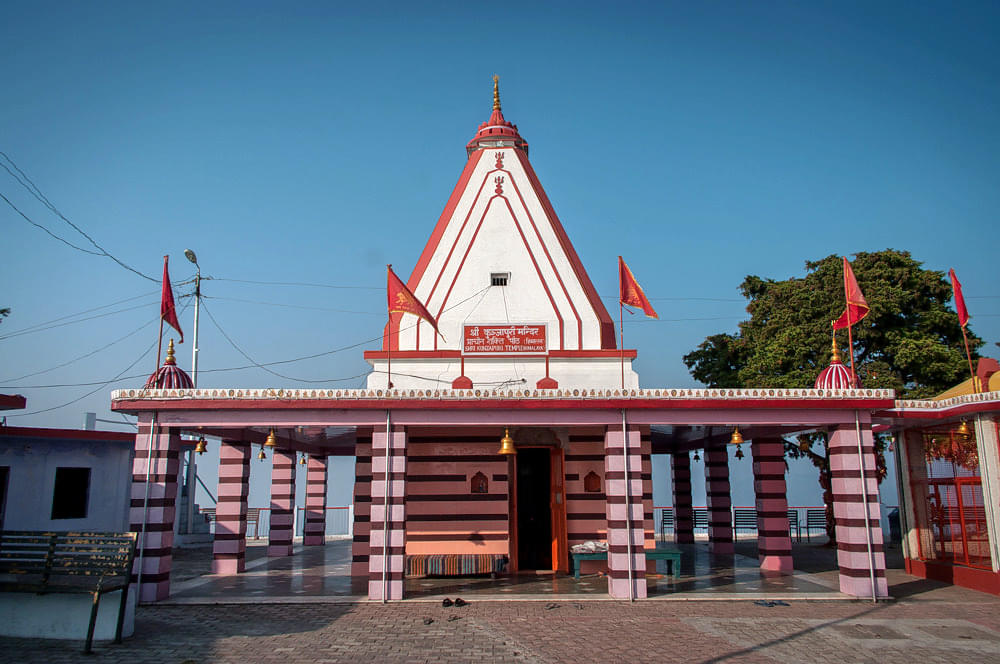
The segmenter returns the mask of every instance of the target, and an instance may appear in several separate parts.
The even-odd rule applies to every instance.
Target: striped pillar
[[[781,438],[754,438],[751,445],[758,530],[758,551],[761,570],[791,574],[793,570],[790,528],[787,514],[788,508],[785,476],[784,443]]]
[[[829,454],[841,592],[858,597],[872,597],[872,590],[865,512],[867,506],[874,561],[876,596],[888,597],[882,534],[880,524],[880,513],[877,474],[870,423],[862,423],[863,455],[868,504],[864,504],[858,447],[857,432],[854,426],[839,426],[829,437]]]
[[[327,478],[327,457],[319,457],[310,455],[307,460],[305,503],[305,517],[303,529],[303,545],[308,546],[318,546],[325,545]]]
[[[251,449],[249,444],[240,442],[223,440],[220,446],[218,497],[213,552],[212,573],[226,575],[237,574],[245,570],[245,541],[247,526],[247,503],[248,499]]]
[[[275,450],[273,456],[271,488],[268,556],[273,557],[292,555],[293,524],[293,512],[295,505],[295,467],[296,455],[294,451]]]
[[[709,540],[709,549],[712,553],[720,555],[730,555],[734,553],[732,514],[732,506],[729,475],[728,454],[726,448],[722,447],[705,450],[705,469]]]
[[[178,431],[160,427],[152,429],[152,415],[147,414],[140,417],[133,462],[129,517],[131,530],[140,534],[132,580],[141,584],[139,602],[151,602],[166,599],[169,595],[169,579],[172,563],[172,551],[178,482],[180,439]]]
[[[372,437],[372,468],[369,557],[369,600],[403,599],[403,586],[405,542],[406,448],[406,432],[395,426],[388,437],[384,425],[380,430],[376,428]],[[387,448],[389,453],[388,466],[386,456]],[[388,493],[388,505],[386,499]]]
[[[605,486],[607,527],[609,596],[620,599],[647,597],[646,570],[646,560],[644,546],[644,522],[641,437],[639,427],[629,427],[625,437],[621,428],[610,426],[605,433]],[[632,552],[632,593],[629,588],[629,548]],[[626,477],[625,458],[626,448],[628,456],[628,474]]]
[[[656,548],[656,532],[654,520],[651,450],[651,439],[648,427],[644,427],[641,440],[642,465],[641,476],[643,487],[643,511],[644,533],[644,545],[646,549]],[[655,560],[646,562],[650,571],[655,571]]]
[[[691,473],[689,452],[673,453],[671,459],[673,498],[673,504],[675,519],[675,542],[680,543],[694,543],[694,523],[693,519]]]
[[[369,549],[372,470],[371,432],[363,432],[359,430],[356,439],[355,481],[353,499],[354,508],[352,536],[352,559],[351,576],[367,580],[369,568]]]

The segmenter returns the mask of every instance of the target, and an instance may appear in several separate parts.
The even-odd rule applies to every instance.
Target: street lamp
[[[200,290],[200,269],[195,252],[190,249],[185,249],[184,254],[187,259],[196,266],[195,288],[194,323],[194,334],[192,354],[192,379],[193,387],[197,389],[198,379],[198,342]]]

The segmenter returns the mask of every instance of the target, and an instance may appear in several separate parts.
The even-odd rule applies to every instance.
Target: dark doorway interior
[[[521,448],[517,454],[517,510],[518,544],[518,567],[522,570],[552,570],[552,550],[550,490],[550,451],[545,448]]]

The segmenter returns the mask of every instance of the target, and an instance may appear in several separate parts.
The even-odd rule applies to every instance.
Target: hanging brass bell
[[[257,456],[258,460],[264,461],[267,457],[264,451],[263,447],[262,447]]]
[[[741,447],[738,443],[737,448],[735,455],[734,455],[736,459],[741,460],[743,459],[745,455],[742,451]]]
[[[207,451],[207,442],[204,436],[201,436],[198,440],[196,446],[194,450],[197,454],[202,455]]]
[[[968,438],[971,434],[971,431],[966,421],[962,421],[956,430],[956,434],[964,438]]]
[[[736,426],[731,436],[730,444],[739,445],[743,443],[744,439],[742,435],[737,426]]]
[[[307,463],[305,454],[303,454],[300,458],[299,464],[302,465],[306,465]]]
[[[701,459],[698,449],[697,451],[696,449],[693,458],[694,461],[700,461]]]
[[[277,441],[275,433],[273,427],[269,433],[263,445],[265,447],[272,448],[276,447]]]
[[[509,435],[509,429],[505,427],[505,433],[501,441],[501,447],[497,454],[504,455],[516,455],[516,450],[513,439]]]

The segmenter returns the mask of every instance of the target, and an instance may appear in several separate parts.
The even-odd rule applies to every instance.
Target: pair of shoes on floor
[[[784,606],[789,606],[789,604],[782,600],[757,600],[753,602],[756,605],[765,607]]]
[[[453,605],[457,607],[463,607],[469,603],[460,598],[456,598],[453,602],[450,598],[446,598],[442,600],[442,607],[450,607]]]

